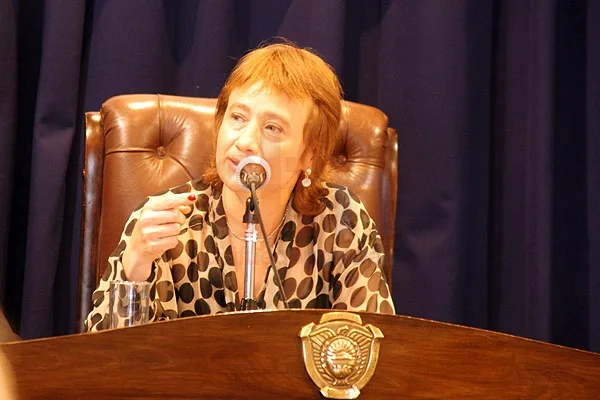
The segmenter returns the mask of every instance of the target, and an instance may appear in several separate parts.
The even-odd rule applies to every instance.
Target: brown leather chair
[[[141,94],[116,96],[105,102],[100,111],[86,113],[86,141],[84,171],[84,194],[81,261],[79,327],[91,309],[91,294],[98,284],[110,254],[117,244],[126,220],[137,204],[146,196],[166,189],[200,176],[205,168],[210,156],[214,131],[213,124],[216,99]],[[388,118],[383,112],[373,107],[345,101],[343,105],[343,116],[340,126],[340,140],[332,161],[336,175],[334,181],[347,186],[360,197],[377,225],[383,239],[386,255],[385,272],[391,284],[397,189],[397,132],[388,126]]]

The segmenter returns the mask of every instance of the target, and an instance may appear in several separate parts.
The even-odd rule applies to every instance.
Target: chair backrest
[[[100,111],[86,113],[86,139],[84,169],[84,189],[79,306],[79,327],[91,309],[91,296],[107,264],[107,259],[118,243],[120,234],[129,215],[143,198],[200,176],[207,165],[211,154],[214,131],[213,127],[216,99],[184,97],[152,94],[114,96],[104,103]],[[397,190],[397,135],[395,130],[388,127],[388,118],[383,112],[370,106],[344,101],[342,105],[343,113],[338,144],[331,162],[335,172],[334,181],[348,187],[360,197],[374,220],[382,237],[386,254],[385,272],[391,285]]]

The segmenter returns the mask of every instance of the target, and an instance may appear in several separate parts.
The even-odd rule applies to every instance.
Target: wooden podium
[[[92,334],[83,334],[3,344],[1,348],[12,364],[21,399],[318,399],[323,397],[305,369],[299,332],[307,323],[318,323],[325,310],[289,310],[281,311],[226,314],[190,318]],[[600,355],[493,332],[414,318],[358,312],[364,324],[372,324],[382,331],[379,359],[373,377],[361,391],[359,399],[600,399]]]

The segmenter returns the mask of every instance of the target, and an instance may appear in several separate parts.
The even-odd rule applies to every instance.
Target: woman
[[[172,189],[164,194],[150,197],[132,213],[124,229],[121,242],[109,259],[109,266],[93,296],[94,308],[86,320],[87,330],[98,330],[107,327],[108,281],[118,279],[136,281],[146,280],[152,283],[150,321],[238,310],[244,274],[244,226],[242,219],[248,194],[236,181],[235,167],[245,156],[258,155],[268,162],[273,173],[270,182],[258,192],[267,238],[260,236],[257,244],[254,286],[260,308],[283,308],[263,240],[269,240],[289,304],[296,308],[327,308],[395,313],[383,270],[383,246],[374,224],[360,200],[345,187],[325,182],[328,176],[327,162],[331,156],[339,127],[341,110],[341,86],[331,67],[315,54],[288,43],[278,43],[256,49],[241,59],[229,77],[218,98],[215,117],[217,136],[213,165],[202,178]]]

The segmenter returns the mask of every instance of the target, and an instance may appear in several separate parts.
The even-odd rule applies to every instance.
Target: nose
[[[256,122],[251,122],[241,131],[235,143],[236,147],[243,153],[247,155],[254,155],[259,154],[260,144],[261,135],[260,128]]]

